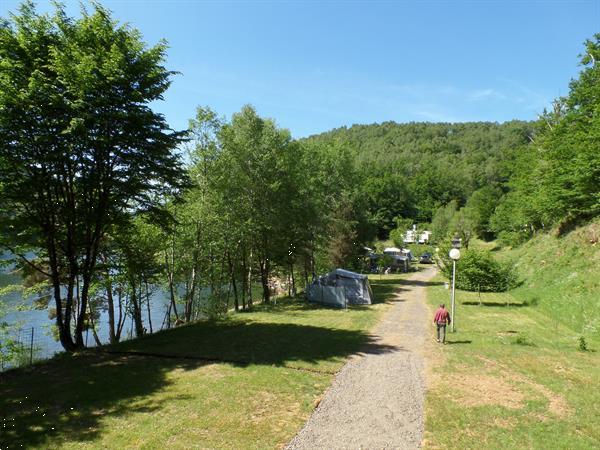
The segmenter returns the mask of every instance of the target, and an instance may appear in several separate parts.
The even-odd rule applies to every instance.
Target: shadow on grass
[[[402,280],[400,284],[402,285],[411,286],[426,287],[442,285],[445,283],[441,281],[427,281],[413,280],[407,279],[409,280]]]
[[[153,361],[143,357],[98,355],[85,354],[77,356],[64,356],[23,369],[12,370],[0,376],[0,416],[7,425],[0,434],[0,448],[48,448],[56,445],[47,445],[47,438],[58,438],[62,440],[80,442],[92,441],[102,432],[100,420],[105,416],[120,416],[137,412],[152,412],[161,408],[163,402],[155,400],[140,401],[141,397],[162,389],[167,385],[166,374],[177,368],[190,370],[205,364],[201,362],[181,361]],[[139,400],[132,405],[134,399]]]
[[[517,303],[511,302],[507,303],[491,302],[485,302],[467,301],[465,302],[461,302],[462,305],[469,306],[474,306],[497,307],[516,307],[518,308],[531,306],[526,303]]]
[[[384,279],[386,278],[380,279],[375,278],[370,280],[370,283],[375,296],[375,301],[372,303],[392,303],[406,301],[400,296],[395,295],[408,290],[413,286],[425,288],[431,286],[442,285],[445,283],[438,281],[425,281],[410,279],[400,279],[396,278]]]
[[[446,344],[448,345],[463,344],[471,344],[472,342],[472,340],[457,340],[453,341],[451,340],[446,340]]]
[[[355,352],[384,353],[396,348],[373,343],[368,334],[361,332],[284,323],[262,323],[245,320],[226,320],[184,326],[118,345],[109,350],[124,352],[152,353],[153,357],[130,354],[85,353],[73,356],[65,355],[37,365],[0,374],[0,419],[5,426],[0,432],[0,448],[44,448],[55,446],[58,441],[89,444],[103,433],[103,417],[127,416],[134,412],[151,412],[160,410],[174,398],[154,395],[170,384],[168,375],[176,369],[188,371],[202,366],[211,361],[229,361],[233,366],[244,367],[250,364],[289,367],[305,370],[318,370],[335,363]]]
[[[373,304],[388,303],[394,303],[404,301],[402,297],[395,295],[405,291],[399,283],[393,284],[378,284],[372,283],[371,286],[374,295]]]
[[[158,355],[163,354],[176,357],[187,357],[230,362],[243,366],[250,364],[262,364],[280,366],[293,364],[305,367],[310,367],[324,361],[341,359],[366,346],[372,345],[370,335],[364,332],[286,323],[276,323],[254,322],[250,320],[222,320],[184,326],[134,341],[130,341],[114,346],[113,350],[120,351],[146,352]],[[392,347],[382,347],[387,350]]]

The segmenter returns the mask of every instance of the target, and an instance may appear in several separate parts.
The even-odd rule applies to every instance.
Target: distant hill
[[[501,124],[490,122],[452,123],[414,123],[400,124],[393,122],[339,128],[305,139],[309,142],[344,145],[354,149],[358,166],[362,169],[365,179],[363,184],[369,198],[369,208],[379,228],[379,235],[385,238],[385,232],[393,226],[393,218],[397,216],[409,217],[421,222],[429,222],[436,208],[456,199],[463,206],[473,192],[485,186],[496,185],[502,187],[511,174],[511,161],[516,151],[531,141],[534,133],[534,122],[512,121]]]

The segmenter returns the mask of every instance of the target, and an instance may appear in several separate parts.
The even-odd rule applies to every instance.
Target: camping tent
[[[368,276],[341,269],[337,269],[327,274],[319,277],[314,282],[307,286],[306,292],[308,301],[327,304],[340,307],[346,307],[350,304],[371,304],[373,296],[368,280]]]

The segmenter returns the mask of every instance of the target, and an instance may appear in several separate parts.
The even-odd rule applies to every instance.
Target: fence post
[[[34,327],[32,327],[31,329],[31,333],[30,350],[30,365],[32,364],[33,356],[33,351],[34,333]]]

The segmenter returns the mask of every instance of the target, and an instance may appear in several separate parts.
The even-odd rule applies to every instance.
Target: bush
[[[517,285],[517,275],[512,264],[506,263],[502,263],[496,260],[489,251],[471,249],[466,251],[462,249],[462,255],[457,264],[456,286],[460,289],[470,291],[493,292],[502,292],[511,289]],[[438,264],[444,274],[451,280],[452,275],[452,262],[448,256],[446,249],[441,249]]]
[[[534,342],[526,336],[519,336],[511,342],[513,345],[530,346],[536,346]]]
[[[532,235],[526,231],[499,231],[497,240],[499,244],[503,246],[508,246],[515,247],[522,244],[531,238]]]

